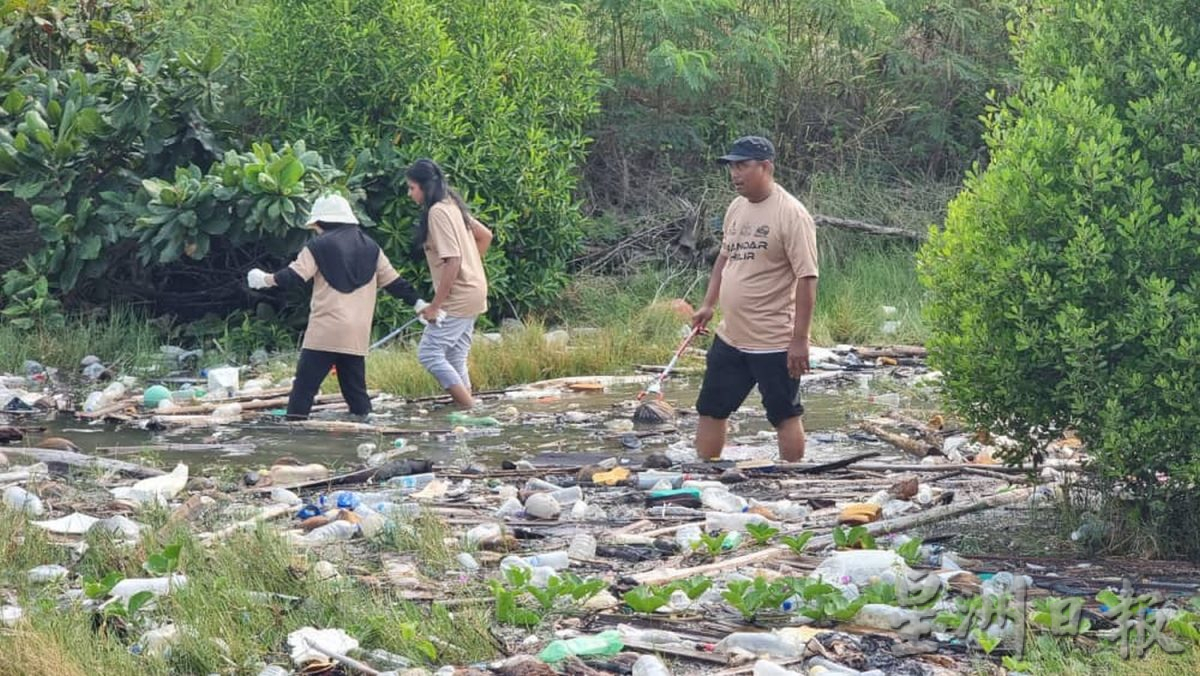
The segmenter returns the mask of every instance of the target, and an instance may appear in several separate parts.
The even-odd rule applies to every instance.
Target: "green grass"
[[[1094,674],[1106,674],[1114,676],[1175,676],[1179,674],[1200,673],[1200,653],[1194,645],[1189,647],[1182,653],[1173,656],[1153,646],[1141,658],[1132,653],[1129,659],[1123,659],[1116,649],[1107,647],[1096,649],[1042,635],[1027,641],[1023,660],[1031,667],[1029,674],[1062,674],[1068,676],[1090,676]]]
[[[79,373],[79,364],[84,356],[97,355],[107,366],[128,367],[146,364],[158,354],[163,341],[161,330],[155,324],[148,322],[131,311],[116,308],[103,318],[70,318],[64,328],[40,327],[26,331],[17,329],[7,322],[0,322],[0,371],[18,373],[26,360],[34,360],[73,375]]]
[[[0,515],[0,585],[15,589],[27,617],[13,630],[0,633],[0,674],[84,674],[257,673],[259,662],[289,664],[286,636],[300,627],[343,628],[367,649],[378,648],[407,657],[418,664],[470,663],[493,656],[496,650],[488,632],[489,606],[461,606],[451,614],[443,605],[419,606],[404,600],[385,584],[371,587],[348,574],[379,575],[379,554],[404,549],[397,540],[381,540],[338,556],[335,549],[319,552],[340,567],[344,578],[322,582],[309,573],[319,553],[293,548],[267,526],[241,533],[207,548],[182,526],[154,529],[138,547],[120,548],[112,545],[72,566],[67,549],[50,544],[42,533],[9,512]],[[173,541],[183,543],[179,569],[189,577],[187,586],[160,600],[156,608],[141,610],[126,634],[113,625],[99,632],[93,628],[93,616],[76,607],[59,607],[58,587],[28,584],[24,572],[35,565],[57,562],[72,568],[72,574],[99,576],[112,569],[137,577],[146,555]],[[149,626],[171,622],[183,630],[183,637],[167,659],[135,655],[128,649]],[[414,532],[424,537],[447,532],[444,524],[429,516],[417,520]],[[434,551],[413,538],[406,549],[422,553]],[[299,601],[264,599],[255,592],[298,597]],[[443,546],[438,558],[446,561],[453,554]]]

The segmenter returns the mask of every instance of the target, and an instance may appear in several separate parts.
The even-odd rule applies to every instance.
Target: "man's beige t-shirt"
[[[723,271],[719,302],[723,318],[717,329],[718,336],[731,346],[748,351],[785,351],[792,338],[795,314],[795,289],[798,278],[818,277],[815,224],[805,207],[793,196],[776,184],[768,198],[756,204],[740,196],[732,202],[725,215],[722,248],[728,259]]]
[[[313,280],[313,287],[309,319],[302,346],[306,349],[364,356],[368,353],[371,326],[376,302],[377,288],[388,286],[399,277],[384,253],[380,251],[377,258],[374,284],[368,283],[347,294],[342,293],[330,286],[318,269],[317,262],[306,246],[289,266],[294,271],[305,281]]]
[[[478,248],[471,231],[464,221],[461,210],[452,199],[447,198],[430,208],[428,220],[429,229],[424,249],[436,292],[445,258],[458,257],[461,262],[458,274],[442,307],[449,316],[464,318],[477,316],[486,312],[488,287],[486,276]]]

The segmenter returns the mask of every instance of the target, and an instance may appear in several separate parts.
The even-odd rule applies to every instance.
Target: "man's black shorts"
[[[707,368],[696,406],[698,415],[725,420],[741,406],[756,383],[770,422],[775,428],[788,419],[802,415],[804,410],[800,395],[800,380],[791,378],[788,371],[786,351],[765,354],[747,353],[731,346],[717,337],[707,354]]]

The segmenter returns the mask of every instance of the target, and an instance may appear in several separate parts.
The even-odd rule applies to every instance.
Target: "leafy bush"
[[[250,85],[246,98],[262,118],[263,128],[309,139],[313,147],[333,157],[353,156],[351,184],[364,190],[366,210],[378,225],[374,235],[396,264],[406,263],[417,207],[407,198],[404,170],[415,158],[432,157],[444,167],[452,184],[463,192],[479,217],[496,231],[496,244],[486,259],[494,314],[547,306],[565,285],[567,267],[583,235],[583,218],[573,197],[587,142],[583,126],[596,111],[599,79],[581,21],[570,11],[525,0],[482,3],[469,0],[427,0],[401,3],[387,0],[347,3],[275,1],[252,7],[242,49],[241,78]],[[408,262],[408,275],[428,283],[424,259]]]
[[[1091,449],[1097,474],[1144,497],[1148,520],[1171,524],[1173,507],[1195,511],[1194,486],[1200,475],[1194,440],[1200,437],[1200,318],[1200,249],[1195,245],[1200,226],[1200,131],[1192,121],[1200,99],[1200,29],[1177,22],[1188,3],[1105,2],[1054,2],[1055,9],[1028,21],[1021,34],[1021,68],[1027,80],[1020,95],[994,107],[987,118],[990,163],[968,176],[963,192],[951,203],[944,230],[935,231],[921,254],[922,277],[931,292],[926,307],[932,329],[931,356],[944,372],[947,392],[965,417],[1022,442],[1005,460],[1016,462],[1038,456],[1045,443],[1072,427]]]

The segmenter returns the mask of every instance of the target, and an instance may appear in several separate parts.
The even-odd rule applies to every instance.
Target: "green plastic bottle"
[[[539,655],[539,659],[547,663],[556,663],[573,656],[613,656],[621,652],[625,648],[618,631],[608,630],[593,636],[584,636],[566,640],[556,640],[547,645]]]
[[[492,427],[499,426],[500,422],[496,418],[488,416],[486,417],[477,417],[471,416],[463,412],[454,412],[449,415],[449,423],[470,427]]]

